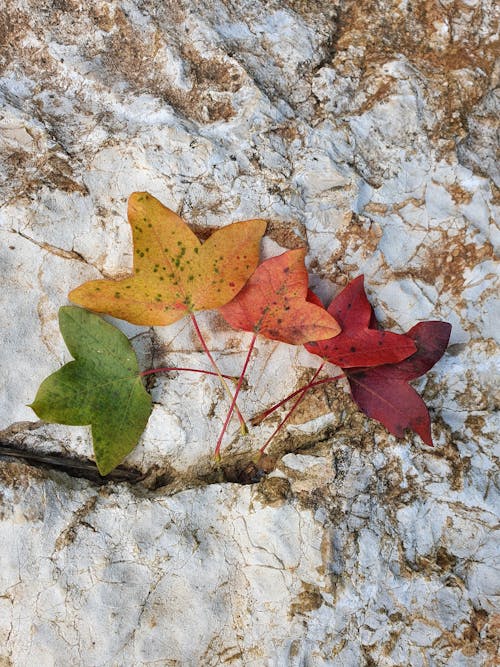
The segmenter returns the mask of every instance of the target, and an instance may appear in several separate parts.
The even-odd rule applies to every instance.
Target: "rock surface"
[[[499,611],[498,538],[498,294],[498,171],[495,156],[498,113],[495,10],[492,0],[414,3],[368,0],[229,3],[60,0],[56,2],[5,0],[0,11],[0,302],[3,321],[0,488],[0,532],[4,546],[0,586],[0,665],[186,665],[311,666],[494,665]],[[238,437],[236,423],[226,440],[220,469],[210,456],[228,405],[215,380],[182,374],[150,381],[155,407],[140,446],[105,484],[94,472],[88,429],[39,424],[29,408],[41,380],[70,358],[57,329],[57,312],[71,288],[90,278],[123,276],[133,263],[125,202],[133,190],[148,190],[204,232],[236,220],[261,216],[269,222],[264,254],[307,244],[313,284],[325,299],[361,272],[382,324],[400,332],[427,318],[452,322],[452,344],[443,360],[418,385],[431,411],[435,449],[425,448],[416,436],[399,442],[356,410],[341,384],[312,392],[274,446],[275,470],[259,480],[250,457],[274,429],[273,423],[255,428],[247,439]],[[301,384],[318,362],[304,350],[259,340],[240,405],[247,415],[264,409]],[[206,364],[185,320],[170,327],[151,329],[116,322],[134,342],[143,366]],[[214,312],[199,315],[210,345],[225,371],[238,374],[250,337],[230,330]]]

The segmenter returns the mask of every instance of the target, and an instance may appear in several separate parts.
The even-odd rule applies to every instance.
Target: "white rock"
[[[498,611],[497,540],[498,372],[498,208],[495,203],[497,102],[493,89],[494,10],[491,0],[438,5],[428,14],[410,10],[410,4],[254,3],[57,2],[39,6],[7,0],[0,11],[0,299],[2,322],[0,421],[0,535],[4,546],[0,582],[0,665],[242,665],[254,667],[443,665],[479,667],[494,660],[493,617]],[[101,484],[93,466],[89,428],[39,424],[29,407],[41,380],[70,359],[57,328],[57,312],[71,289],[88,279],[120,277],[131,271],[133,254],[125,209],[130,192],[146,189],[199,228],[217,228],[236,220],[260,217],[270,221],[263,257],[307,243],[311,284],[327,301],[350,279],[364,272],[367,291],[382,324],[400,332],[425,319],[445,319],[453,324],[451,346],[443,359],[416,385],[430,409],[436,448],[424,448],[416,437],[398,441],[353,408],[342,383],[306,398],[275,442],[276,470],[266,477],[251,459],[279,423],[276,415],[241,438],[234,419],[225,438],[220,468],[211,457],[229,403],[216,378],[185,373],[160,374],[149,384],[155,405],[143,437],[120,472],[130,481]],[[305,382],[320,362],[302,349],[258,339],[239,404],[246,417],[262,411]],[[187,320],[155,330],[112,320],[133,341],[141,366],[210,367]],[[231,330],[216,313],[199,313],[200,325],[223,372],[239,375],[251,337]]]

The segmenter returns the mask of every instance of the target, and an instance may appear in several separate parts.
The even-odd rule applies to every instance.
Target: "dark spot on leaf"
[[[350,348],[350,352],[354,353],[356,351],[356,347],[352,346]]]
[[[199,249],[200,248],[196,247],[195,246],[194,251],[197,255],[199,251]]]

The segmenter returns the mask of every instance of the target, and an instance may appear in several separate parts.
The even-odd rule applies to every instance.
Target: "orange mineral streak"
[[[259,334],[271,339],[297,345],[312,341],[331,338],[340,333],[340,327],[334,318],[323,308],[307,301],[308,276],[304,261],[307,250],[300,248],[295,250],[291,250],[263,262],[256,270],[245,286],[231,302],[220,308],[220,312],[230,325],[237,329],[241,329]]]
[[[70,292],[69,299],[80,306],[141,325],[169,325],[192,311],[217,308],[229,302],[242,288],[258,265],[260,241],[266,229],[266,221],[258,219],[234,223],[215,231],[203,245],[182,219],[147,192],[136,192],[129,197],[128,216],[132,231],[134,252],[133,275],[121,280],[96,280],[87,282]]]

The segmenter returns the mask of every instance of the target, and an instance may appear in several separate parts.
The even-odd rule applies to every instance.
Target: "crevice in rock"
[[[8,232],[15,234],[49,253],[64,259],[70,259],[79,261],[95,269],[105,278],[111,278],[113,277],[98,266],[91,262],[78,252],[74,250],[67,250],[43,241],[39,241],[19,230],[9,229]]]
[[[30,466],[50,470],[56,470],[67,474],[72,477],[87,479],[97,485],[101,485],[111,482],[124,482],[137,483],[143,477],[142,473],[126,468],[118,467],[105,478],[101,477],[96,466],[92,461],[56,454],[40,453],[21,447],[16,443],[0,440],[0,460],[20,459]]]
[[[31,237],[20,231],[11,230],[12,232],[17,234],[23,238],[52,254],[67,259],[72,259],[83,262],[88,264],[87,260],[79,253],[73,250],[69,251],[64,249],[45,242],[35,240]]]
[[[264,455],[259,458],[255,451],[226,454],[218,464],[211,455],[205,456],[187,470],[179,472],[168,463],[154,465],[145,471],[126,465],[120,465],[105,477],[101,476],[96,465],[91,459],[70,456],[60,452],[37,451],[20,440],[15,439],[15,435],[22,435],[26,430],[33,431],[44,422],[37,422],[28,424],[22,423],[14,425],[0,433],[0,462],[19,460],[36,470],[64,473],[72,478],[85,479],[97,486],[119,483],[126,483],[140,495],[159,492],[163,495],[172,495],[185,490],[217,484],[231,483],[243,486],[257,484],[273,471],[284,456],[290,453],[305,453],[313,455],[330,441],[335,429],[327,427],[313,435],[289,436],[276,444],[273,456]],[[14,439],[8,437],[10,432]]]

